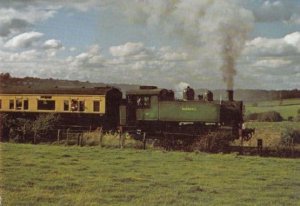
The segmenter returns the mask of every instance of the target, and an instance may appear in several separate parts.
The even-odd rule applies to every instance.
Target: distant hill
[[[94,87],[113,86],[121,89],[124,94],[127,90],[138,89],[140,85],[128,84],[113,84],[97,83],[93,83],[86,81],[84,82],[76,80],[71,80],[47,79],[43,79],[31,77],[20,78],[16,77],[11,77],[9,73],[2,73],[0,76],[0,91],[6,87],[8,87],[11,89],[17,89],[21,87],[38,87],[44,89],[56,87],[65,88],[80,88],[84,87],[87,88]],[[246,102],[254,102],[271,100],[275,100],[296,98],[300,98],[300,90],[260,90],[240,89],[236,89],[234,95],[234,100],[242,100]],[[214,99],[219,100],[219,99],[226,100],[227,98],[226,90],[211,90],[214,94]],[[195,89],[195,94],[203,94],[207,89]]]

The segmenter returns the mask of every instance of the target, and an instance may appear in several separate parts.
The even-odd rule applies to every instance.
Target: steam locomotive
[[[43,113],[55,113],[60,115],[70,124],[80,123],[97,127],[101,126],[106,130],[113,130],[121,127],[125,130],[137,133],[141,132],[151,136],[162,136],[167,138],[166,134],[173,134],[197,136],[210,131],[219,131],[223,130],[230,131],[234,138],[239,138],[243,133],[244,139],[250,136],[242,130],[243,118],[243,101],[233,101],[233,90],[228,91],[228,101],[214,101],[212,92],[208,91],[201,95],[196,99],[194,89],[188,88],[184,91],[182,99],[175,99],[174,91],[153,86],[142,86],[138,89],[126,92],[126,98],[122,99],[122,93],[119,89],[112,87],[82,88],[61,88],[55,87],[50,89],[44,90],[37,88],[25,88],[14,90],[7,88],[2,88],[0,95],[0,113],[9,113],[16,116],[20,115],[24,115],[32,116]]]

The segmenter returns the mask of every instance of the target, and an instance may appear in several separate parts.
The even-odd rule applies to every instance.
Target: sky
[[[188,85],[197,88],[220,89],[265,89],[270,90],[293,89],[300,89],[300,1],[296,0],[179,0],[67,0],[63,1],[57,0],[48,1],[44,0],[2,0],[0,6],[0,73],[9,72],[12,76],[21,77],[30,76],[34,77],[77,80],[94,82],[154,85],[178,90]]]

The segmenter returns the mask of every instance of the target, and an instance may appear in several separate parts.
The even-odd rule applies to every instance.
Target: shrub
[[[300,130],[298,129],[299,130],[288,128],[287,128],[282,132],[281,136],[281,140],[279,144],[276,149],[276,156],[286,157],[290,157],[294,155],[294,148],[295,144],[300,143]]]
[[[279,122],[283,120],[282,116],[278,112],[274,111],[270,111],[270,112],[257,113],[253,113],[249,114],[246,118],[247,121],[252,120],[266,122]]]
[[[192,144],[191,149],[195,151],[199,151],[216,152],[224,152],[228,151],[228,150],[230,143],[233,139],[231,132],[217,131],[219,132],[215,132],[209,133],[200,137]]]
[[[287,128],[282,132],[281,137],[281,142],[280,140],[281,145],[286,146],[290,146],[293,142],[293,144],[300,143],[300,131],[299,129],[295,129]]]
[[[52,131],[59,123],[60,119],[59,115],[53,114],[41,114],[32,122],[31,131],[33,133],[34,137],[43,135],[44,138],[51,138]]]
[[[47,139],[53,136],[53,128],[58,124],[60,119],[58,115],[53,114],[49,114],[45,115],[45,114],[37,116],[36,119],[34,117],[30,118],[25,116],[20,115],[16,116],[13,114],[1,114],[1,137],[4,142],[10,140],[16,142],[25,142],[35,140],[42,137]]]

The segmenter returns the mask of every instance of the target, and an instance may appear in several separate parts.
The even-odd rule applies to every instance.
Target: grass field
[[[300,159],[292,159],[266,158],[241,156],[234,154],[212,154],[198,153],[166,152],[154,150],[112,149],[93,147],[11,144],[1,143],[1,195],[3,205],[148,205],[291,205],[300,205]]]
[[[256,132],[251,140],[245,143],[246,146],[256,146],[257,139],[263,139],[265,146],[270,147],[275,147],[279,144],[282,133],[286,130],[296,129],[300,129],[300,123],[298,122],[282,121],[284,122],[247,122],[245,127],[251,128],[255,128]],[[279,100],[260,102],[255,106],[251,103],[246,104],[246,115],[252,113],[257,113],[271,111],[275,111],[279,112],[284,119],[288,119],[288,117],[296,117],[300,108],[300,98],[296,99],[286,99],[281,101]]]
[[[297,113],[300,108],[300,100],[299,98],[297,99],[286,99],[281,102],[279,100],[260,102],[259,101],[255,107],[253,103],[250,103],[246,104],[246,115],[252,113],[258,113],[270,111],[276,111],[280,113],[284,119],[288,119],[288,117],[296,117],[297,115]]]
[[[256,146],[257,142],[257,139],[263,139],[264,145],[264,146],[271,147],[277,147],[280,142],[281,137],[282,133],[286,130],[300,129],[300,123],[298,122],[294,122],[284,121],[282,122],[246,122],[246,124],[245,124],[247,128],[255,128],[255,133],[251,139],[247,142],[245,142],[245,146]]]

